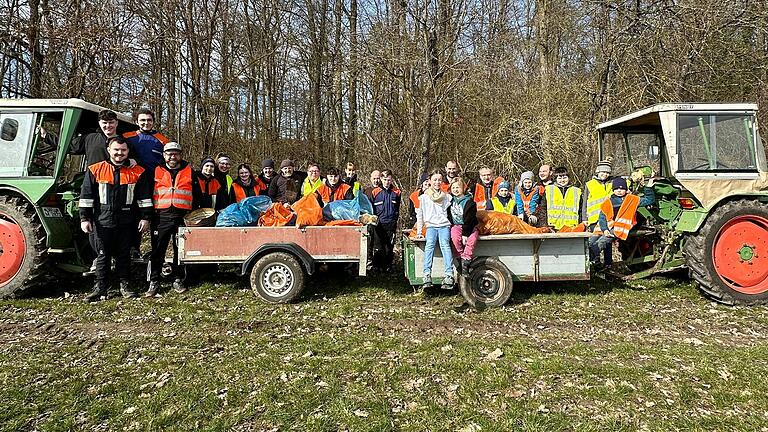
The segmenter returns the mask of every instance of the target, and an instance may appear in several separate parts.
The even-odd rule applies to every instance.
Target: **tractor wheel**
[[[684,252],[691,276],[705,295],[715,301],[730,305],[755,305],[768,303],[768,206],[753,200],[743,200],[728,202],[713,211],[697,234],[685,237]]]
[[[46,235],[34,208],[31,204],[18,197],[0,196],[0,298],[10,298],[20,296],[35,285],[39,276],[44,273],[46,256]]]

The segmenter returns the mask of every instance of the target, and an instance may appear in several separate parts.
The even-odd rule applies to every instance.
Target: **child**
[[[536,225],[538,221],[535,213],[537,209],[537,204],[539,200],[539,188],[534,186],[533,177],[534,175],[532,171],[527,171],[522,174],[518,186],[515,191],[515,198],[517,214],[520,219],[531,225]]]
[[[474,248],[479,236],[477,213],[477,206],[469,194],[465,193],[466,185],[462,179],[460,177],[452,179],[450,188],[452,196],[450,207],[448,211],[451,227],[451,241],[456,251],[460,256],[461,260],[461,271],[462,275],[467,276],[469,272],[469,267],[472,257]]]
[[[450,289],[454,286],[453,271],[453,259],[450,242],[451,232],[451,224],[449,220],[447,211],[451,204],[451,197],[441,190],[442,176],[440,170],[433,170],[429,177],[430,186],[419,198],[419,206],[416,210],[417,220],[416,226],[417,238],[421,238],[422,227],[426,225],[426,240],[423,265],[424,277],[424,288],[432,288],[431,271],[435,246],[439,240],[444,264],[444,278],[442,284],[443,289]]]
[[[548,225],[559,231],[565,227],[575,227],[581,223],[580,213],[581,205],[581,189],[571,185],[569,171],[564,167],[559,167],[554,170],[555,184],[548,185],[545,189],[545,195],[547,218]]]
[[[504,181],[499,184],[499,187],[496,196],[492,200],[492,210],[497,212],[501,212],[507,214],[512,214],[515,203],[510,194],[510,185],[508,181]]]

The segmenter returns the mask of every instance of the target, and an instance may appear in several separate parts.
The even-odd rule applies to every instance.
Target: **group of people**
[[[617,240],[626,240],[631,229],[636,223],[637,208],[654,204],[653,177],[648,180],[641,197],[630,193],[627,181],[623,176],[612,177],[612,160],[598,162],[593,178],[586,182],[583,189],[572,184],[569,169],[545,164],[539,168],[537,182],[532,171],[523,172],[513,190],[509,181],[495,174],[490,167],[484,166],[479,169],[479,179],[469,182],[463,178],[456,161],[449,161],[443,170],[437,169],[421,177],[421,187],[410,194],[410,222],[415,223],[416,237],[425,239],[423,271],[424,288],[432,287],[432,267],[435,247],[439,244],[445,266],[442,284],[443,288],[452,288],[455,282],[453,275],[453,256],[459,256],[461,273],[467,275],[479,235],[477,212],[483,210],[515,215],[532,226],[548,227],[555,231],[579,231],[592,233],[589,239],[590,262],[595,267],[612,265],[612,244]],[[600,254],[604,255],[604,264],[600,263]]]

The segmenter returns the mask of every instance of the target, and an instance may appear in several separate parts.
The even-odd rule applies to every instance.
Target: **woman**
[[[215,175],[219,180],[220,184],[225,185],[226,183],[226,190],[228,194],[230,192],[233,179],[229,173],[232,163],[230,158],[227,154],[223,153],[218,153],[216,160]]]
[[[231,202],[239,202],[248,197],[260,195],[266,191],[266,187],[258,180],[253,175],[252,170],[248,164],[240,164],[238,167],[238,178],[233,181],[229,197]]]
[[[450,190],[452,195],[451,204],[448,212],[451,225],[450,231],[452,243],[456,252],[460,255],[461,261],[461,269],[462,275],[468,275],[469,271],[469,266],[472,259],[474,248],[479,236],[477,213],[477,205],[469,194],[465,193],[466,185],[464,181],[459,177],[452,179],[450,186]]]
[[[215,175],[215,161],[212,157],[207,157],[201,161],[201,170],[195,173],[196,178],[200,186],[201,191],[200,208],[212,208],[218,211],[226,207],[229,203],[229,195],[219,179]]]
[[[439,170],[433,170],[429,177],[430,186],[419,198],[419,206],[416,210],[417,220],[416,226],[417,238],[424,238],[421,234],[423,226],[426,226],[426,240],[423,265],[424,288],[432,288],[431,272],[435,247],[439,240],[444,264],[444,278],[442,284],[443,289],[452,289],[454,283],[452,263],[453,259],[450,241],[451,224],[449,220],[447,211],[451,204],[451,197],[441,190],[443,176]]]

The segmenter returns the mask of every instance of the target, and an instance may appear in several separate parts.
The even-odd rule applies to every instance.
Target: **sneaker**
[[[464,276],[469,276],[470,260],[466,259],[461,259],[461,274]]]
[[[137,295],[136,291],[131,288],[129,281],[125,280],[121,280],[120,283],[120,294],[121,294],[123,298],[135,298],[138,296]]]
[[[432,279],[430,274],[425,274],[423,280],[424,278],[423,288],[426,289],[432,288],[433,284],[432,283]]]
[[[154,297],[157,293],[159,286],[158,282],[152,280],[149,284],[148,290],[145,292],[144,297]]]
[[[89,294],[86,296],[84,300],[89,303],[101,300],[106,299],[107,292],[106,289],[105,289],[98,287],[94,287],[93,291]]]
[[[455,282],[454,278],[451,276],[445,276],[445,277],[442,282],[442,288],[445,289],[453,289]]]
[[[173,283],[173,288],[176,293],[183,293],[187,291],[187,289],[184,285],[182,281],[183,280],[176,278]]]

